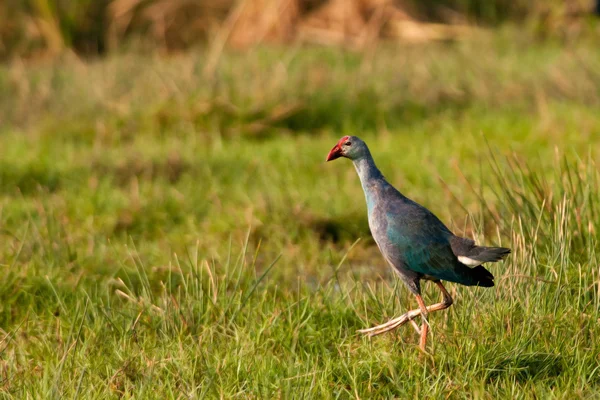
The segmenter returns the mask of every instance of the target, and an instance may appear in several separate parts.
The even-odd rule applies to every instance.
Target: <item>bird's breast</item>
[[[389,242],[387,233],[388,227],[388,222],[384,212],[380,207],[376,205],[369,213],[368,218],[369,225],[371,233],[374,239],[381,251],[385,254],[389,249]]]

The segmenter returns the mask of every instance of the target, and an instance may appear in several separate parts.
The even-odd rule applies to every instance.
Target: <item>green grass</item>
[[[166,58],[125,54],[88,62],[68,58],[44,65],[9,64],[0,67],[0,265],[0,388],[3,398],[274,398],[390,397],[409,398],[591,398],[600,396],[600,279],[597,232],[600,228],[599,175],[595,157],[600,147],[600,60],[595,43],[583,41],[566,47],[507,35],[464,44],[382,48],[367,56],[325,48],[259,49],[247,54],[225,54],[215,76],[203,77],[204,52]],[[355,333],[417,306],[412,297],[394,278],[370,238],[360,183],[347,159],[325,164],[324,156],[342,134],[356,134],[367,140],[383,173],[408,196],[430,208],[457,232],[484,243],[511,246],[513,253],[506,262],[489,266],[498,283],[492,290],[448,285],[456,303],[449,311],[432,314],[431,357],[420,358],[417,336],[410,327],[369,340]],[[437,301],[439,294],[426,283],[426,301]]]

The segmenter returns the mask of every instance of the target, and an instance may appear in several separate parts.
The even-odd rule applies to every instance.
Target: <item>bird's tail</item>
[[[474,255],[470,255],[468,257],[481,263],[488,262],[496,262],[501,260],[507,256],[512,251],[508,248],[498,247],[490,247],[476,246],[473,250]],[[481,265],[471,268],[471,277],[475,286],[490,287],[494,286],[494,276],[485,268]]]
[[[469,254],[468,257],[475,260],[483,262],[496,262],[501,260],[511,253],[511,251],[509,248],[497,247],[489,247],[477,246],[472,251],[473,255]]]
[[[494,286],[494,280],[493,282],[494,276],[486,269],[482,265],[469,269],[472,281],[474,286],[490,287]]]

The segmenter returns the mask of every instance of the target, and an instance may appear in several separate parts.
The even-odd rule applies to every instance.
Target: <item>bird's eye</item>
[[[348,141],[343,144],[346,146],[351,146],[351,142],[349,141]]]

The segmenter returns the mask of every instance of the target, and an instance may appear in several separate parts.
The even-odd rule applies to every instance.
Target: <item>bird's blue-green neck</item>
[[[358,174],[365,194],[367,204],[369,211],[373,207],[377,197],[377,192],[381,189],[381,185],[385,185],[387,182],[375,164],[371,155],[367,149],[367,153],[363,156],[354,160],[353,163]]]
[[[363,187],[372,179],[383,179],[383,176],[375,164],[370,152],[369,153],[367,149],[367,153],[359,158],[353,160],[353,163],[362,183]]]

